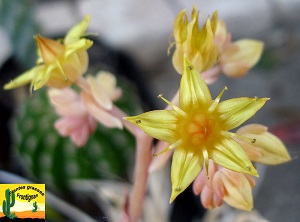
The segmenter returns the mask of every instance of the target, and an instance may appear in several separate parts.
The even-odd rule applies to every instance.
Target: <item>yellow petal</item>
[[[241,77],[245,75],[249,70],[251,68],[258,62],[262,54],[263,49],[264,45],[261,41],[252,40],[248,39],[244,39],[236,42],[227,47],[222,53],[221,56],[221,64],[223,72],[227,75],[231,77]]]
[[[232,170],[238,172],[249,174],[256,176],[258,176],[258,174],[255,168],[252,164],[252,163],[248,158],[246,154],[242,148],[237,142],[230,138],[222,138],[221,143],[215,144],[215,149],[207,149],[209,153],[210,158],[216,163],[224,167]]]
[[[243,140],[241,144],[243,148],[245,142],[247,147],[252,147],[252,150],[259,152],[260,156],[256,156],[251,160],[264,164],[271,165],[275,165],[279,164],[284,163],[290,160],[291,158],[285,146],[279,138],[265,130],[265,131],[261,130],[267,128],[263,126],[258,124],[250,124],[243,127],[237,131],[237,134],[243,135],[243,136],[256,139],[256,142],[250,144]]]
[[[285,146],[278,137],[268,132],[265,133],[265,134],[254,138],[256,138],[255,146],[259,148],[260,148],[261,157],[255,160],[255,161],[263,164],[274,165],[280,164],[285,162],[290,161],[291,158]]]
[[[223,130],[229,130],[237,127],[253,116],[266,102],[269,98],[254,98],[243,97],[239,98],[231,99],[218,103],[220,104],[217,106],[217,111],[219,112],[220,116],[220,118],[224,121]]]
[[[192,16],[192,21],[190,22],[189,23],[187,27],[188,34],[187,39],[187,44],[190,49],[191,50],[196,51],[201,43],[203,43],[204,38],[200,38],[204,36],[199,35],[200,31],[198,21],[198,12],[194,10],[196,9],[194,8],[193,7]]]
[[[185,50],[187,51],[186,56],[190,62],[194,67],[198,73],[201,73],[203,69],[203,61],[204,63],[203,58],[201,52],[196,51],[196,52],[191,51],[189,50]],[[181,67],[182,66],[184,65],[182,61],[181,63]],[[180,71],[183,72],[183,69]],[[182,57],[183,58],[184,58],[183,54]],[[183,61],[185,60],[181,60]]]
[[[137,116],[128,117],[124,117],[124,119],[131,122],[136,125],[140,128],[146,133],[153,137],[167,142],[171,144],[177,141],[174,132],[176,128],[177,116],[178,115],[176,111],[172,110],[156,110],[154,111],[147,112]]]
[[[211,20],[211,24],[212,30],[215,35],[216,31],[218,24],[218,11],[215,11],[212,16]]]
[[[239,209],[244,210],[250,211],[253,207],[253,202],[252,191],[251,186],[245,175],[244,175],[240,173],[235,173],[233,172],[228,174],[224,172],[227,170],[223,168],[222,173],[222,179],[224,186],[226,190],[225,194],[223,198],[225,202],[234,207]],[[230,177],[232,177],[233,176],[238,177],[239,183],[233,183]]]
[[[53,66],[49,67],[45,67],[45,68],[40,70],[37,72],[36,73],[32,80],[32,88],[33,90],[37,90],[41,88],[45,85],[46,85],[50,77],[50,74],[52,70],[52,69]]]
[[[211,20],[209,19],[208,18],[202,29],[196,34],[194,34],[195,38],[195,47],[201,55],[202,57],[202,68],[200,72],[206,71],[208,69],[212,67],[215,63],[218,55],[218,51],[217,47],[214,42],[214,36],[211,24]]]
[[[210,106],[212,102],[212,100],[210,92],[205,82],[199,74],[195,69],[193,65],[189,62],[187,58],[185,58],[184,63],[184,70],[180,84],[180,91],[179,100],[180,108],[185,111],[185,110],[189,110],[192,108],[195,110],[200,109],[204,109]]]
[[[181,45],[177,45],[172,58],[172,62],[175,69],[179,74],[182,74],[183,68],[184,54],[184,50],[182,46]]]
[[[222,52],[223,52],[226,47],[229,43],[230,45],[231,38],[230,34],[227,33],[226,25],[224,21],[220,20],[217,23],[217,25],[215,33],[215,37],[214,39],[215,43],[218,47],[221,53]]]
[[[27,84],[31,82],[32,79],[36,72],[38,72],[45,66],[37,66],[27,71],[16,78],[12,80],[8,83],[4,85],[4,89],[7,90],[13,89]]]
[[[237,133],[241,135],[250,134],[260,134],[266,132],[267,132],[268,128],[268,127],[265,126],[260,124],[249,124],[247,125],[246,125],[242,127],[240,127],[237,131]]]
[[[188,20],[186,14],[186,10],[182,10],[176,17],[174,24],[174,36],[176,44],[183,44],[187,37],[187,30]]]
[[[202,155],[197,154],[193,152],[190,152],[187,148],[183,148],[177,147],[173,155],[171,173],[172,188],[172,192],[170,200],[170,203],[181,193],[188,187],[200,172],[202,168],[203,164],[203,160]]]
[[[88,15],[86,15],[82,21],[74,26],[67,34],[64,40],[64,44],[67,45],[71,44],[79,40],[80,37],[82,37],[87,29],[90,22],[90,16]]]
[[[247,142],[249,141],[245,141],[240,138],[234,138],[241,146],[244,150],[248,157],[251,161],[255,161],[255,160],[260,158],[262,156],[261,152],[257,149],[256,148],[256,147],[252,145],[254,144]],[[253,137],[248,137],[251,139],[255,139],[256,141],[256,137],[255,137],[251,135]]]
[[[59,56],[63,54],[65,49],[65,46],[54,40],[47,38],[40,36],[42,35],[38,35],[34,37],[37,43],[42,57],[45,64],[48,64],[46,65],[53,63],[58,57]]]
[[[93,41],[83,38],[84,39],[81,39],[73,43],[68,45],[65,52],[65,57],[68,57],[73,53],[77,52],[81,50],[86,50],[90,48],[93,44]]]

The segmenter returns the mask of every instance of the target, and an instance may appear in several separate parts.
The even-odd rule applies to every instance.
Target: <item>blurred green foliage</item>
[[[7,33],[11,41],[13,48],[13,53],[25,68],[29,68],[35,64],[36,54],[36,45],[34,40],[33,42],[33,37],[39,30],[38,26],[34,19],[34,8],[31,0],[0,0],[0,25]]]

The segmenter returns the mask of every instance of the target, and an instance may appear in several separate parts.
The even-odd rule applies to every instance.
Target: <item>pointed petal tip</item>
[[[129,117],[121,117],[125,120],[133,123],[136,122],[132,119],[135,119],[131,116],[127,116]]]
[[[90,14],[86,14],[84,17],[84,21],[85,20],[88,22],[90,22],[91,16]]]
[[[184,68],[185,68],[191,65],[191,63],[188,58],[186,54],[184,54]]]
[[[251,166],[247,166],[247,169],[250,175],[252,175],[258,178],[259,178],[259,175],[255,167]]]
[[[136,116],[129,116],[127,117],[122,117],[123,119],[136,125],[140,124],[141,122],[141,120],[136,118]]]
[[[171,203],[175,200],[177,196],[183,192],[186,188],[183,189],[182,187],[178,187],[176,188],[172,187],[172,191],[171,196],[169,202],[170,203]]]
[[[7,85],[6,83],[3,87],[4,90],[8,90],[12,88],[9,87],[9,82]]]
[[[175,199],[178,195],[177,193],[177,195],[172,192],[169,202],[171,204]]]

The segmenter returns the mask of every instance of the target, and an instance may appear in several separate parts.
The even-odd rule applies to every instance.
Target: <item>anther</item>
[[[193,69],[192,66],[188,66],[191,71]]]
[[[254,137],[251,142],[251,143],[255,143],[256,141],[256,139]]]
[[[141,122],[141,120],[136,120],[136,124],[140,124]]]

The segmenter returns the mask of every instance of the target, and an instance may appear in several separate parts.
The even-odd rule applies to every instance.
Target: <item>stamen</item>
[[[209,180],[208,168],[209,166],[209,162],[208,153],[206,149],[203,149],[203,156],[205,165],[206,175]]]
[[[182,139],[177,140],[175,143],[172,144],[168,147],[160,152],[156,154],[153,154],[154,158],[155,157],[166,152],[175,148],[181,145],[182,143]]]
[[[30,84],[30,96],[34,95],[32,94],[34,93],[32,93],[34,89],[33,80]]]
[[[174,143],[169,146],[171,149],[175,148],[181,145],[183,141],[184,140],[180,139],[178,140]]]
[[[57,61],[56,59],[56,63],[60,71],[63,76],[65,81],[69,80],[68,79],[68,78],[64,72],[64,71],[58,59]]]
[[[176,42],[175,41],[171,43],[170,38],[169,36],[169,41],[170,45],[167,50],[167,55],[169,56],[171,52],[171,49],[175,46]]]
[[[221,134],[225,136],[240,138],[240,139],[248,141],[250,143],[254,143],[256,142],[256,138],[251,138],[241,135],[231,132],[226,131],[222,131]]]
[[[164,98],[162,94],[159,94],[161,95],[157,95],[159,96],[157,97],[161,99],[174,109],[176,112],[182,116],[186,116],[186,113],[178,107],[175,105],[171,103],[171,102]]]
[[[152,154],[153,157],[155,157],[164,153],[172,149],[172,148],[169,147],[171,146],[168,147],[160,152],[156,154]]]
[[[136,120],[136,122],[135,120],[136,124],[140,124],[141,122],[141,120]]]
[[[225,86],[218,96],[217,97],[213,102],[211,106],[209,108],[209,112],[213,112],[217,106],[222,96],[226,90],[227,90],[229,89]]]

